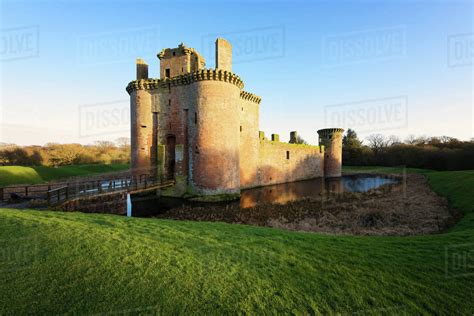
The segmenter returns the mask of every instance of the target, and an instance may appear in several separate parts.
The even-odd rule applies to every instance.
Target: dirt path
[[[231,205],[225,206],[217,205],[202,207],[182,207],[169,210],[157,216],[161,218],[180,219],[203,221],[216,221],[282,228],[292,230],[344,234],[369,235],[413,235],[438,233],[453,225],[460,215],[449,209],[447,201],[429,189],[425,176],[417,174],[409,174],[403,183],[392,185],[385,185],[377,189],[364,193],[346,193],[293,202],[283,205],[264,204],[248,209],[240,209],[238,205]]]

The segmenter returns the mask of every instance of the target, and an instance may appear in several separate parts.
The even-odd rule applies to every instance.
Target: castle
[[[148,174],[164,179],[175,179],[174,194],[180,196],[239,195],[241,189],[320,177],[337,177],[341,175],[342,148],[342,128],[319,129],[319,146],[297,144],[297,133],[292,131],[289,143],[279,142],[279,135],[273,134],[269,140],[259,128],[259,108],[261,100],[259,96],[243,90],[244,83],[232,70],[232,46],[227,40],[218,38],[215,45],[215,69],[206,69],[204,58],[194,49],[181,44],[176,48],[163,49],[157,56],[160,60],[160,79],[149,78],[147,64],[141,59],[137,59],[136,70],[137,78],[125,87],[130,96],[131,116],[131,168],[134,175]]]

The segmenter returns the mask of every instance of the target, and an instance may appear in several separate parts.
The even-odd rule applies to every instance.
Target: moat
[[[237,207],[241,209],[248,209],[264,204],[272,204],[283,205],[291,202],[309,199],[320,199],[324,198],[328,195],[340,194],[353,192],[360,193],[379,188],[380,186],[388,184],[395,184],[399,182],[396,178],[387,176],[375,175],[346,175],[336,178],[319,178],[267,186],[244,190],[241,192],[241,196],[239,200],[223,202],[200,202],[168,197],[142,196],[138,196],[132,197],[133,212],[133,216],[155,216],[172,209],[185,207],[190,208],[197,207],[201,208],[221,206],[222,207]]]
[[[439,196],[430,189],[424,175],[412,174],[387,176],[374,174],[360,174],[356,175],[345,175],[339,178],[316,179],[262,187],[243,191],[240,200],[231,202],[205,203],[166,198],[156,198],[144,196],[133,198],[133,208],[134,216],[152,217],[158,219],[216,222],[262,226],[295,231],[304,231],[334,234],[367,235],[396,235],[403,236],[412,235],[435,234],[448,229],[460,218],[458,212],[449,208],[446,199]]]

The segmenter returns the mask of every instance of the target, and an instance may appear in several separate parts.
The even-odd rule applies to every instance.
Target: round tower
[[[342,159],[342,139],[344,130],[341,128],[329,128],[327,129],[322,129],[317,131],[319,136],[319,146],[324,145],[324,173],[325,177],[341,177]]]
[[[138,176],[145,174],[152,175],[154,167],[152,162],[153,136],[152,96],[151,91],[146,89],[144,84],[139,84],[148,78],[148,66],[142,59],[137,59],[137,79],[136,83],[138,88],[130,92],[131,106],[130,110],[131,116],[131,170],[133,175]]]
[[[193,96],[192,102],[195,106],[189,116],[194,118],[190,128],[190,184],[193,192],[202,195],[233,194],[240,194],[240,158],[239,154],[240,130],[240,82],[235,75],[223,70],[202,70],[199,74],[199,79],[188,86],[188,94]]]

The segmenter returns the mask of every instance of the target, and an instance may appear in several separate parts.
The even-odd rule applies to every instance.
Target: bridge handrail
[[[114,177],[99,179],[81,181],[48,183],[35,185],[13,186],[0,187],[0,201],[7,201],[13,193],[21,197],[40,198],[45,198],[49,203],[54,202],[53,196],[60,201],[62,196],[67,196],[66,199],[79,195],[92,195],[99,194],[103,192],[111,192],[119,190],[125,190],[129,191],[135,189],[143,188],[160,183],[163,183],[161,179],[157,179],[154,175],[148,174],[141,174],[137,175],[130,175],[119,177]]]

